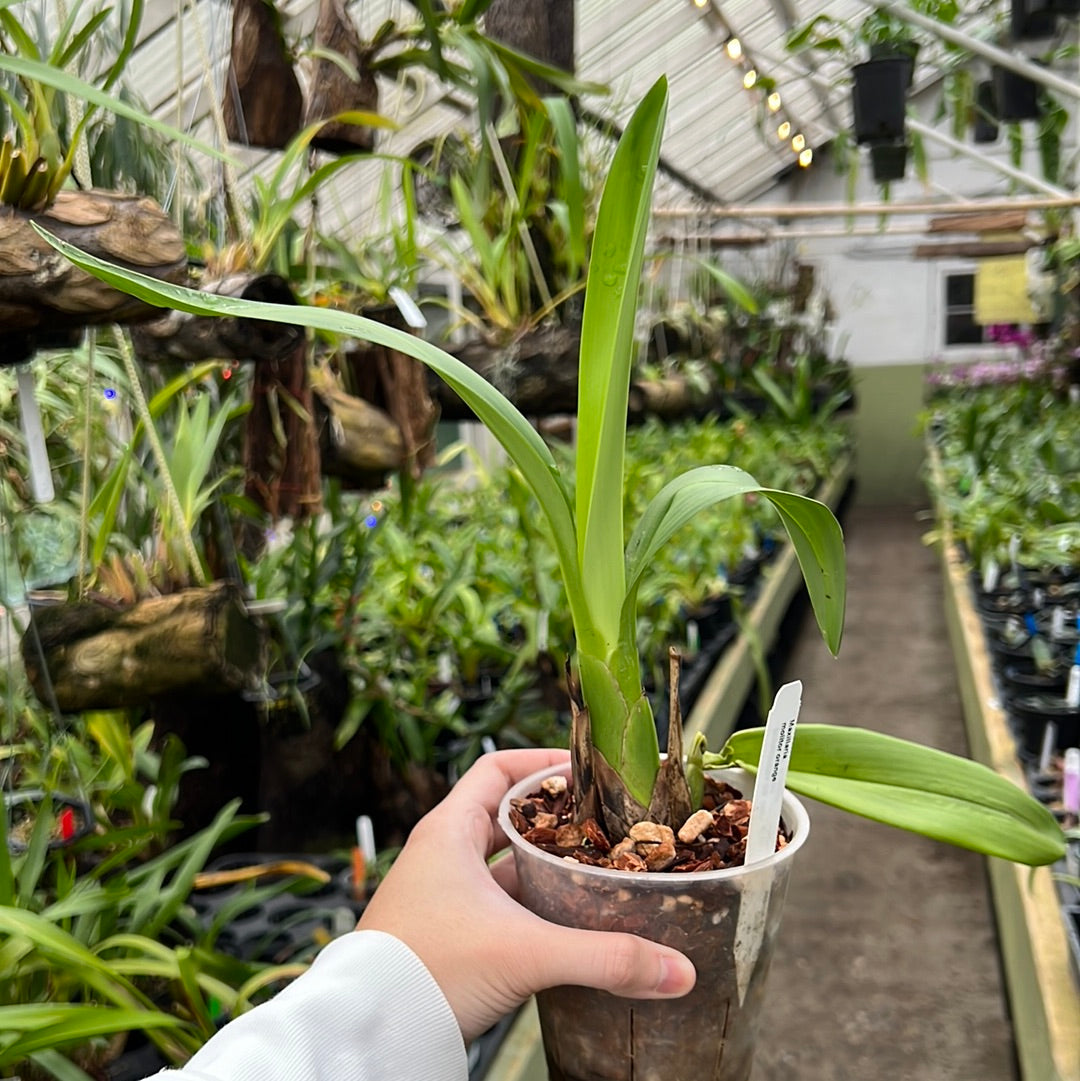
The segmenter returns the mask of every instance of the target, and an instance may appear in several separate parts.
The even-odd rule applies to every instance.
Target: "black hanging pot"
[[[907,144],[903,142],[896,143],[875,143],[870,146],[870,156],[874,180],[880,184],[903,179],[906,169],[908,150]]]
[[[913,40],[894,39],[887,42],[879,42],[869,45],[869,56],[871,61],[890,59],[898,59],[909,63],[906,80],[905,89],[910,89],[913,80],[915,65],[920,47],[919,43]]]
[[[856,143],[889,143],[902,141],[905,133],[906,93],[914,63],[910,58],[896,56],[866,61],[853,67],[852,102]]]
[[[996,142],[999,134],[999,127],[997,121],[997,105],[994,84],[991,80],[983,80],[976,85],[975,110],[973,130],[973,136],[975,144],[987,144]]]
[[[999,120],[1009,122],[1036,119],[1040,116],[1039,85],[1031,79],[1005,68],[996,67],[993,74],[996,111]]]
[[[1010,19],[1010,32],[1014,41],[1030,40],[1051,37],[1055,33],[1057,17],[1055,6],[1056,0],[1011,0]]]

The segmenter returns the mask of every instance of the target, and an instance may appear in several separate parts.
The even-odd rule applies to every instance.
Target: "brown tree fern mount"
[[[167,215],[149,198],[90,190],[60,192],[50,209],[33,214],[14,209],[0,209],[0,340],[7,339],[9,347],[0,353],[0,364],[23,358],[9,348],[13,338],[32,343],[35,335],[90,325],[151,319],[160,315],[155,309],[56,258],[31,225],[32,220],[83,249],[165,281],[183,282],[187,275],[187,258],[182,236]]]

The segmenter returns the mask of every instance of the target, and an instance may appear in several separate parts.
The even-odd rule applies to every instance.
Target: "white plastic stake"
[[[1045,726],[1041,748],[1038,768],[1040,773],[1046,774],[1050,769],[1057,738],[1057,727],[1055,722],[1049,720]]]
[[[1065,812],[1075,819],[1080,817],[1080,748],[1072,747],[1066,750],[1064,754],[1063,785],[1063,804]]]
[[[801,703],[802,687],[801,680],[784,685],[778,690],[767,720],[755,783],[744,864],[748,865],[770,856],[774,852],[788,765]]]
[[[356,831],[357,846],[363,855],[366,867],[370,869],[374,869],[376,858],[376,847],[372,819],[366,815],[361,815],[357,817],[355,825]]]
[[[17,370],[17,384],[21,426],[26,444],[29,467],[29,480],[34,500],[38,503],[49,503],[54,499],[55,494],[41,417],[37,401],[34,374],[28,366],[19,366]]]
[[[1070,668],[1066,693],[1066,705],[1071,709],[1076,709],[1080,708],[1080,663],[1074,660],[1074,662]]]
[[[414,300],[401,286],[393,286],[388,290],[388,294],[395,303],[408,326],[414,329],[424,329],[427,325],[427,320]]]
[[[749,866],[775,853],[785,781],[801,703],[802,681],[794,681],[779,688],[767,719],[754,790],[744,864]],[[753,876],[746,880],[740,901],[734,948],[737,982],[741,1004],[744,999],[764,935],[772,881],[761,875],[761,883]]]

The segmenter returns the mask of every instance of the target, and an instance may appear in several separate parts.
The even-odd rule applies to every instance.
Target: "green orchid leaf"
[[[577,546],[570,498],[550,450],[526,418],[499,392],[463,362],[417,336],[351,313],[299,305],[282,305],[204,293],[169,283],[116,266],[83,252],[31,222],[46,241],[77,266],[109,284],[148,303],[202,315],[224,315],[263,320],[347,335],[383,345],[421,361],[447,382],[497,438],[532,489],[552,529],[552,535],[565,583],[575,625],[587,626],[576,559]]]
[[[618,144],[601,199],[588,272],[580,346],[576,483],[579,563],[588,612],[603,641],[600,649],[588,643],[587,648],[605,657],[616,644],[624,592],[623,469],[628,394],[633,355],[638,288],[651,209],[652,190],[667,106],[667,81],[660,78],[641,102]]]
[[[720,267],[706,260],[698,260],[699,264],[725,292],[732,302],[748,313],[753,314],[758,314],[759,306],[756,298],[739,279],[725,271]]]
[[[545,97],[543,103],[553,126],[559,153],[560,192],[564,200],[567,218],[565,229],[568,243],[568,276],[575,280],[581,267],[585,265],[585,191],[582,181],[578,149],[579,145],[575,117],[569,102],[565,97]]]
[[[1064,833],[1049,810],[1016,785],[977,762],[865,729],[819,724],[799,725],[792,748],[787,785],[792,791],[873,820],[988,855],[1031,865],[1049,864],[1065,856]],[[724,759],[754,773],[760,756],[763,728],[734,733],[719,756],[706,756],[707,768]]]
[[[777,509],[799,561],[818,623],[831,651],[836,654],[841,640],[846,597],[845,562],[842,531],[829,507],[805,496],[763,488],[747,472],[731,466],[715,465],[695,468],[668,483],[651,501],[629,540],[626,557],[628,589],[622,613],[623,634],[630,628],[636,608],[636,591],[658,552],[677,530],[717,503],[732,498],[754,494],[765,496]]]
[[[76,77],[42,62],[25,57],[0,53],[0,70],[8,71],[25,79],[49,86],[123,117],[166,136],[216,160],[237,163],[226,153],[172,126],[165,123]]]
[[[36,1051],[67,1044],[83,1042],[93,1037],[134,1030],[183,1027],[186,1023],[182,1019],[157,1011],[74,1004],[56,1005],[41,1003],[29,1005],[0,1006],[0,1032],[23,1032],[21,1036],[0,1050],[0,1067],[12,1066]]]
[[[801,495],[763,488],[760,493],[766,497],[777,511],[794,548],[818,624],[828,647],[834,656],[838,653],[842,638],[846,600],[845,556],[842,529],[829,508],[818,501]]]

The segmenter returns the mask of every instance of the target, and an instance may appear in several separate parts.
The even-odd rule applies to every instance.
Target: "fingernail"
[[[682,955],[666,955],[661,958],[661,967],[660,978],[656,986],[657,993],[671,997],[677,997],[687,994],[692,988],[696,980],[696,971],[692,963]]]

